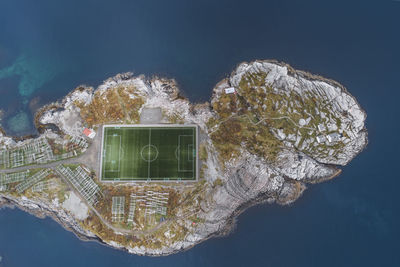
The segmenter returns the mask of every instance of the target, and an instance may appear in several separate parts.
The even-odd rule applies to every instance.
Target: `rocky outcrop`
[[[323,147],[325,153],[320,153],[313,147],[318,141],[310,135],[307,139],[303,141],[304,147],[299,147],[297,143],[293,145],[308,154],[317,161],[328,164],[345,165],[361,151],[365,146],[367,142],[367,132],[365,128],[364,122],[366,118],[366,114],[362,109],[355,98],[341,85],[337,82],[304,72],[295,70],[286,64],[268,61],[258,61],[250,63],[241,63],[229,78],[230,85],[239,88],[243,77],[249,74],[257,74],[261,73],[265,74],[264,85],[273,89],[275,93],[289,97],[293,95],[300,96],[298,101],[305,101],[311,99],[318,104],[312,107],[317,110],[309,112],[302,110],[296,110],[295,98],[284,103],[286,99],[282,99],[282,103],[290,104],[288,112],[292,114],[302,112],[308,117],[303,119],[304,123],[308,126],[315,120],[315,131],[322,137],[326,139],[323,143],[328,145]],[[344,146],[339,149],[329,145],[329,133],[338,133],[340,141]],[[290,140],[289,135],[280,139]],[[293,123],[302,124],[299,120]],[[296,135],[294,140],[298,140],[298,135]],[[276,133],[278,136],[278,129],[276,129]],[[311,126],[309,130],[313,130]]]
[[[82,116],[82,110],[96,101],[109,101],[108,97],[111,90],[119,90],[118,95],[141,100],[138,112],[144,108],[161,108],[164,123],[176,123],[197,124],[200,128],[200,143],[206,147],[208,157],[201,162],[203,175],[200,182],[205,184],[193,204],[199,210],[196,214],[200,221],[195,224],[181,212],[173,221],[188,231],[181,239],[172,241],[170,229],[163,229],[166,239],[160,249],[143,246],[123,246],[117,242],[108,240],[108,245],[142,255],[166,255],[186,249],[213,236],[228,233],[234,224],[236,216],[249,206],[265,201],[269,203],[290,204],[298,198],[309,184],[329,179],[340,173],[339,166],[346,165],[367,145],[367,132],[364,125],[366,115],[357,102],[342,85],[330,80],[292,69],[289,65],[272,61],[257,61],[240,64],[227,79],[220,82],[214,89],[211,104],[192,105],[187,99],[181,97],[175,81],[158,78],[148,79],[143,76],[134,77],[131,73],[121,74],[107,80],[95,90],[88,87],[81,87],[67,96],[55,106],[62,108],[44,110],[38,119],[43,124],[54,124],[63,132],[72,136],[81,134],[82,127],[88,122]],[[221,158],[221,144],[210,137],[233,118],[240,127],[254,126],[254,133],[245,136],[243,129],[236,134],[241,142],[233,142],[232,157],[227,160]],[[62,206],[47,206],[45,210],[57,213],[57,218],[79,234],[93,238],[93,233],[74,222],[73,215],[61,212]],[[268,159],[257,146],[257,141],[248,142],[255,136],[266,131],[271,135],[270,140],[262,140],[275,146],[276,153]],[[36,205],[33,200],[7,198],[15,205],[26,207]],[[121,113],[117,119],[124,120],[132,118],[131,114]],[[231,96],[224,91],[228,88],[234,88],[236,94]],[[105,113],[100,115],[103,119],[107,117]],[[4,143],[9,140],[2,136]],[[130,102],[120,102],[125,105]]]

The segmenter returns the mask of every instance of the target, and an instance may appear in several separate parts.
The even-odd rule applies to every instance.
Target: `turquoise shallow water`
[[[213,86],[224,77],[241,61],[262,58],[273,58],[287,62],[297,68],[310,71],[340,81],[355,96],[368,113],[367,124],[370,142],[366,150],[350,163],[337,179],[310,187],[300,199],[290,207],[262,205],[249,209],[239,217],[237,229],[227,237],[209,240],[186,252],[162,258],[137,257],[90,242],[83,242],[50,219],[38,219],[17,210],[0,210],[0,266],[399,266],[399,203],[397,196],[400,185],[398,168],[399,132],[398,118],[400,43],[400,3],[396,1],[197,1],[97,1],[5,0],[0,2],[0,108],[4,110],[2,124],[10,134],[32,133],[31,112],[40,105],[59,98],[81,83],[96,85],[106,78],[119,72],[130,71],[137,73],[158,74],[176,78],[185,94],[193,101],[208,100]]]

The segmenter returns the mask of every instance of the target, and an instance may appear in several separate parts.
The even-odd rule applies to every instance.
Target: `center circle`
[[[142,148],[140,153],[143,160],[147,162],[151,162],[157,159],[159,153],[157,148],[153,145],[147,145]]]

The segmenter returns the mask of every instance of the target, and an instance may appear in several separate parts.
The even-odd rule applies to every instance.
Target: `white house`
[[[228,87],[230,88],[226,88],[225,91],[226,94],[230,94],[235,93],[235,88],[233,87]]]
[[[320,135],[316,137],[317,142],[320,143],[324,143],[326,141],[326,137],[324,135]]]
[[[321,132],[326,131],[326,128],[324,124],[318,124],[318,130]]]
[[[341,136],[339,133],[335,132],[336,133],[332,133],[327,136],[328,141],[332,143],[332,142],[336,142],[340,140]]]

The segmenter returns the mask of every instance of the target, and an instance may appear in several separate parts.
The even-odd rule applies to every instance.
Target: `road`
[[[86,151],[82,154],[76,157],[70,158],[65,159],[53,162],[42,164],[38,164],[30,165],[7,169],[1,169],[0,173],[8,173],[24,171],[29,169],[46,168],[50,169],[62,179],[81,199],[88,206],[92,212],[96,214],[103,224],[115,232],[126,234],[141,235],[148,235],[156,231],[163,226],[172,222],[175,218],[170,218],[160,223],[152,229],[148,230],[141,231],[137,230],[131,230],[123,228],[116,227],[110,223],[89,203],[82,196],[73,186],[68,179],[58,172],[56,171],[56,167],[61,164],[82,164],[91,167],[95,172],[98,176],[100,165],[99,167],[101,149],[102,131],[102,127],[99,127],[98,132],[96,136],[92,141],[90,145]]]
[[[82,154],[76,157],[69,158],[57,161],[41,164],[28,165],[14,168],[6,169],[0,169],[0,173],[7,173],[23,171],[25,170],[39,168],[54,168],[61,164],[83,164],[90,167],[94,170],[97,175],[99,171],[99,164],[100,154],[102,135],[102,127],[99,127],[98,133],[97,133],[96,137],[92,140],[90,145],[86,151]]]

